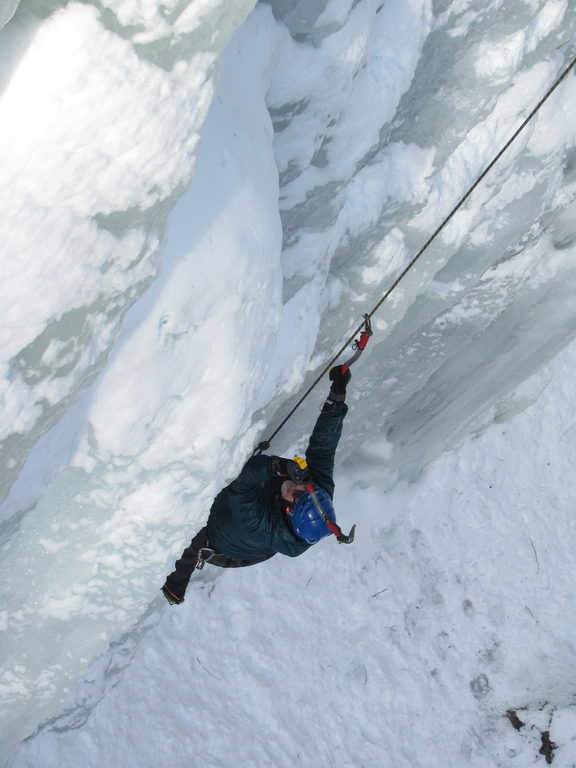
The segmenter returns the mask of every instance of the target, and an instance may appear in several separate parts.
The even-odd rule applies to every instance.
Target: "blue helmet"
[[[311,544],[315,543],[332,532],[317,509],[311,492],[305,492],[300,497],[289,515],[293,531],[295,535]],[[314,488],[314,494],[328,520],[335,524],[336,517],[331,499],[325,491],[319,488]]]

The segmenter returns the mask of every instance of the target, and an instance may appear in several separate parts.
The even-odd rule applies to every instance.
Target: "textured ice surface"
[[[1,580],[2,739],[6,750],[67,706],[63,729],[81,721],[131,658],[145,629],[161,615],[154,599],[164,575],[224,482],[233,477],[261,435],[267,436],[305,385],[342,343],[575,54],[574,4],[557,0],[524,2],[350,2],[259,4],[221,55],[222,48],[254,3],[183,3],[53,3],[42,12],[25,0],[0,34],[0,141],[11,150],[3,159],[0,360],[3,517]],[[350,417],[340,452],[382,499],[467,435],[504,422],[536,399],[541,387],[517,388],[575,336],[576,81],[571,74],[374,320],[377,334],[354,374]],[[217,604],[235,645],[288,565],[274,563],[246,602],[241,595],[255,577],[243,573],[235,592]],[[308,431],[324,392],[315,394],[279,436],[272,449],[288,454]],[[493,674],[472,664],[463,685],[475,715],[497,690]],[[404,551],[423,553],[407,531],[390,555],[392,571]],[[362,685],[368,648],[349,661],[350,679]],[[163,659],[182,639],[165,640],[161,634],[147,653]],[[523,465],[514,444],[502,450],[511,476]],[[88,685],[70,699],[76,682],[102,652]],[[365,537],[353,572],[369,563],[372,543]],[[259,673],[262,711],[271,682],[263,663]],[[398,664],[428,652],[417,638]],[[446,475],[444,492],[464,470],[463,458]],[[298,616],[299,604],[286,588],[287,613]],[[444,529],[439,521],[427,548],[438,548]],[[398,613],[405,612],[416,597],[398,594]],[[466,601],[449,576],[445,591]],[[419,566],[403,563],[408,578]],[[537,707],[542,685],[529,702]],[[489,560],[488,581],[497,565]]]

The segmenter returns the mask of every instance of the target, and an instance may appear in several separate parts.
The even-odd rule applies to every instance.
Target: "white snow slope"
[[[341,526],[359,525],[352,548],[326,540],[298,560],[282,558],[242,571],[206,570],[194,578],[184,606],[170,609],[157,591],[182,548],[205,519],[212,498],[271,430],[575,55],[575,3],[564,0],[487,1],[323,0],[224,4],[221,0],[65,2],[7,4],[0,20],[0,114],[2,223],[0,364],[1,444],[0,748],[5,766],[327,766],[479,766],[576,765],[573,605],[576,420],[573,410],[576,319],[576,80],[571,72],[375,318],[375,337],[353,373],[335,500]],[[273,442],[274,453],[303,449],[326,388],[315,392]]]

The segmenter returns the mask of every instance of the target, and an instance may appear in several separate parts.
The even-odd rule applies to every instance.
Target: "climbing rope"
[[[267,440],[261,442],[258,446],[258,451],[267,450],[271,442],[302,404],[337,360],[345,351],[365,325],[386,300],[431,244],[442,231],[510,146],[535,116],[543,105],[560,84],[567,76],[576,63],[576,56],[559,76],[518,128],[501,148],[474,182],[395,280],[380,299],[368,313],[364,315],[364,323],[358,326],[351,336],[342,346],[308,388]]]

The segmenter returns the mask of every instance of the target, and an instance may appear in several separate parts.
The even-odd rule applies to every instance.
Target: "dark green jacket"
[[[295,557],[306,551],[311,545],[296,536],[287,522],[280,501],[280,487],[283,482],[272,473],[270,456],[260,455],[249,459],[238,477],[218,494],[213,503],[207,523],[209,540],[214,547],[228,557],[243,560],[259,559],[277,553]],[[334,490],[333,474],[335,453],[340,437],[344,418],[348,409],[345,404],[326,403],[315,424],[306,453],[311,482],[323,489],[332,497]]]

